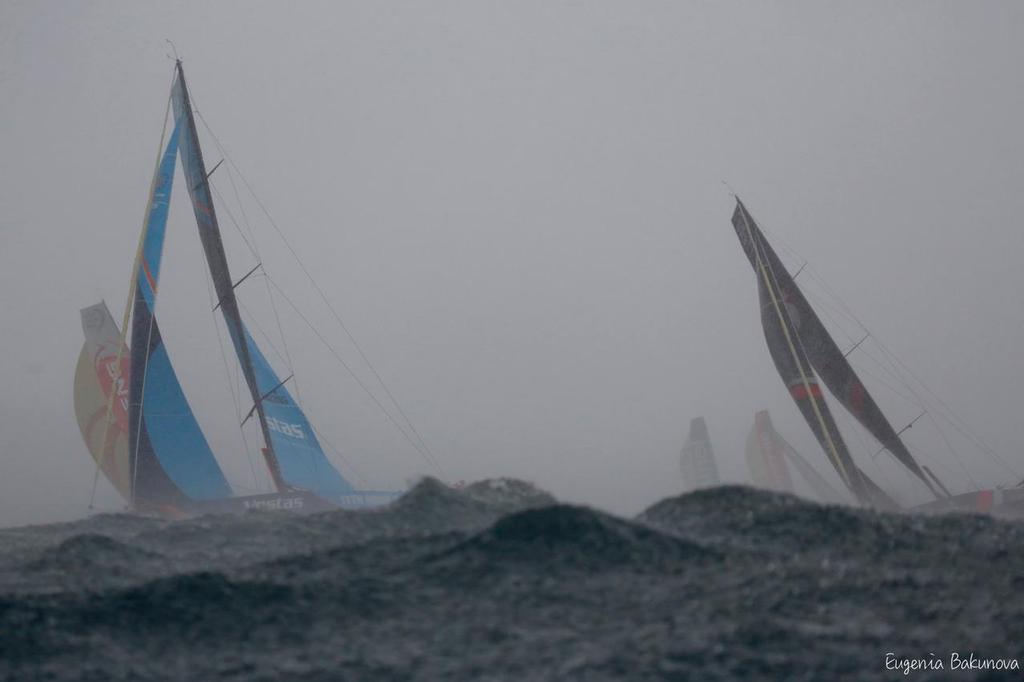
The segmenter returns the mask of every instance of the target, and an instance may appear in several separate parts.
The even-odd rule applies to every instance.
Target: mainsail
[[[940,496],[886,418],[773,249],[739,198],[732,220],[745,252],[756,271],[760,268],[759,261],[763,262],[794,329],[808,360],[834,397],[902,464],[923,482],[936,496]]]
[[[132,467],[132,502],[141,507],[179,505],[187,499],[203,501],[231,496],[231,490],[191,410],[164,346],[155,314],[155,308],[169,203],[173,182],[179,130],[176,125],[158,167],[151,195],[134,289],[132,325],[129,419],[129,448]]]
[[[752,483],[758,487],[784,492],[793,492],[792,480],[784,456],[784,452],[781,444],[775,435],[768,412],[761,411],[755,414],[755,422],[748,435],[746,446],[746,456],[751,474]]]
[[[689,489],[694,490],[719,485],[720,480],[705,420],[701,417],[697,417],[691,420],[688,437],[682,449],[680,457],[680,463],[684,479]]]
[[[737,235],[755,270],[757,278],[762,324],[768,348],[776,368],[805,419],[842,481],[860,502],[872,503],[872,496],[852,458],[822,395],[809,360],[804,350],[779,285],[778,275],[764,254],[762,234],[738,197],[732,222]]]
[[[176,63],[176,77],[172,90],[174,117],[182,132],[180,156],[200,236],[217,298],[217,304],[222,313],[253,402],[253,412],[259,422],[265,445],[263,452],[277,491],[297,489],[310,490],[338,502],[339,496],[352,492],[352,487],[331,464],[324,454],[309,422],[284,386],[287,379],[281,381],[258,348],[242,321],[217,219],[181,61]]]

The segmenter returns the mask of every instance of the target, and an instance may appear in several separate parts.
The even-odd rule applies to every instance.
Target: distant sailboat
[[[720,479],[704,417],[696,417],[691,420],[688,437],[681,451],[680,462],[684,481],[688,489],[693,490],[720,485]]]
[[[750,470],[752,483],[757,487],[782,492],[793,492],[793,483],[785,458],[783,447],[773,428],[767,411],[760,411],[755,416],[755,422],[748,436],[746,444],[746,457]]]
[[[827,503],[838,503],[844,501],[843,497],[819,474],[809,462],[786,441],[774,428],[768,411],[761,411],[755,414],[755,420],[747,439],[746,456],[751,472],[752,482],[755,486],[785,492],[794,492],[794,484],[790,466],[808,486],[814,499]]]
[[[882,412],[773,249],[741,200],[737,197],[731,223],[756,274],[761,310],[762,325],[770,354],[792,397],[844,485],[863,504],[889,509],[899,508],[898,504],[861,470],[853,460],[818,385],[819,376],[836,399],[897,461],[926,486],[936,499],[928,508],[975,508],[985,511],[991,510],[994,491],[981,491],[952,496],[929,468],[920,466]],[[1020,505],[1024,511],[1024,489],[999,490],[995,497],[1008,508]]]
[[[173,515],[265,508],[310,512],[342,506],[367,506],[391,500],[396,492],[358,490],[328,461],[308,420],[285,386],[291,376],[282,380],[268,362],[242,321],[230,271],[221,237],[181,61],[177,61],[171,95],[173,126],[156,168],[133,272],[123,328],[130,322],[130,345],[103,302],[81,310],[85,340],[75,376],[75,412],[85,441],[100,470],[134,510]],[[248,417],[257,419],[263,439],[262,454],[276,492],[236,497],[193,414],[163,342],[155,312],[164,239],[176,163],[179,156],[212,282],[253,405]]]

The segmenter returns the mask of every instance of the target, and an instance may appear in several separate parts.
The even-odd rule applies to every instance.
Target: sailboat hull
[[[961,494],[927,503],[913,508],[913,511],[932,513],[986,513],[994,515],[1019,519],[1024,519],[1024,488],[1014,488],[1010,489],[990,489]]]
[[[140,507],[139,512],[173,519],[200,516],[210,514],[243,514],[255,511],[283,511],[299,514],[312,514],[344,509],[366,509],[386,504],[397,498],[400,493],[379,491],[359,491],[336,502],[330,501],[309,491],[295,491],[293,492],[271,493],[232,497],[209,500],[190,500],[182,505],[171,505]]]

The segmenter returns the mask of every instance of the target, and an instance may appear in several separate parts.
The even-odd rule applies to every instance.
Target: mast
[[[181,60],[176,60],[177,77],[173,89],[175,116],[182,128],[181,158],[203,248],[217,297],[217,303],[221,310],[254,404],[254,410],[259,422],[265,446],[262,451],[277,491],[283,492],[289,489],[282,476],[263,405],[263,398],[258,387],[247,335],[241,317],[211,194]]]

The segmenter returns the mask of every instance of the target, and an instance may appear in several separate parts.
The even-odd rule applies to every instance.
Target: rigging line
[[[231,170],[231,162],[227,168],[228,179],[230,183],[244,224],[249,232],[254,248],[258,251],[258,246],[255,232],[245,210],[244,203],[241,201],[234,175]],[[226,156],[226,152],[220,148],[221,153]]]
[[[358,484],[364,488],[368,487],[366,478],[341,451],[318,429],[311,424],[311,427],[318,439],[327,444],[330,449],[345,463],[347,471],[351,473],[357,480]]]
[[[882,378],[861,365],[857,367],[857,371],[872,378],[893,393],[922,409],[928,407],[928,403],[916,393],[903,376],[892,368],[891,364],[884,363],[865,348],[861,348],[860,355],[867,358],[888,377],[900,384],[903,388],[910,392],[912,398]],[[829,311],[843,314],[820,297],[803,288],[803,293],[815,301],[821,308],[817,309],[823,317],[832,322],[852,344],[853,338],[838,322]],[[862,329],[867,334],[846,353],[851,352],[866,340],[871,339],[877,341],[870,331]]]
[[[1005,469],[1015,476],[1022,475],[1004,459],[996,450],[986,443],[969,428],[966,422],[953,410],[904,363],[883,344],[876,339],[879,347],[894,366],[898,366],[912,378],[930,396],[935,400],[942,409],[939,413],[940,417],[949,423],[957,431],[982,451],[1002,464]]]
[[[273,311],[284,354],[284,358],[290,371],[293,375],[293,386],[295,390],[296,403],[303,409],[303,402],[298,377],[294,377],[295,369],[274,297],[268,280],[264,279],[265,288]],[[266,275],[266,268],[260,255],[256,233],[248,217],[234,178],[235,174],[232,170],[234,162],[230,161],[227,170],[228,177],[244,224],[249,233],[253,249],[263,271]],[[215,138],[216,144],[223,155],[227,159],[227,152]],[[204,127],[209,128],[204,120]]]
[[[265,329],[261,326],[250,308],[241,301],[238,301],[240,309],[245,313],[248,322],[258,333],[261,338],[274,353],[277,359],[283,364],[288,364],[289,371],[293,372],[294,368],[289,365],[285,357],[275,344]]]
[[[295,392],[295,400],[300,409],[304,409],[299,379],[295,376],[295,369],[277,307],[269,282],[265,278],[264,282],[267,295],[271,305],[284,353],[284,360],[287,364],[289,370],[293,375],[293,385]],[[257,237],[251,222],[248,218],[244,204],[241,200],[237,185],[232,171],[233,161],[230,161],[227,170],[228,178],[238,206],[242,221],[249,233],[255,255],[265,275],[266,269],[260,256]],[[227,158],[227,152],[214,137],[214,139],[220,152]],[[209,128],[204,120],[204,127]],[[265,334],[269,344],[269,336]]]
[[[855,350],[865,341],[869,339],[872,336],[868,333],[866,334],[858,341],[844,354],[844,358],[846,358]]]
[[[243,448],[253,476],[254,485],[258,487],[261,485],[253,460],[253,456],[249,446],[241,420],[241,406],[239,397],[236,392],[236,384],[238,379],[237,370],[233,382],[221,333],[217,318],[216,310],[211,311],[211,318],[215,331],[229,389],[236,414],[236,422],[239,426],[239,433],[241,437]],[[212,282],[211,278],[206,278],[208,297],[212,307],[214,296],[212,289]]]
[[[975,490],[980,490],[981,488],[973,478],[966,466],[965,466],[953,447],[948,438],[942,429],[937,426],[934,415],[929,414],[929,418],[933,423],[946,445],[953,459],[958,465],[960,467]]]
[[[130,455],[134,464],[132,470],[131,507],[135,507],[136,486],[139,467],[139,446],[141,441],[143,414],[146,384],[148,377],[149,350],[151,346],[152,334],[156,318],[156,291],[153,291],[153,308],[150,313],[149,326],[147,332],[146,347],[147,351],[143,368],[143,375],[138,406],[138,418],[136,422],[136,441]]]
[[[429,454],[429,450],[425,451],[413,440],[402,426],[391,414],[331,345],[300,310],[268,275],[268,279],[273,287],[305,323],[336,359],[348,372],[362,389],[378,407],[395,428],[401,433],[414,449],[422,455],[427,463],[435,467],[442,476],[447,477],[442,466]]]
[[[863,333],[871,333],[865,324],[858,318],[844,301],[830,286],[818,270],[793,247],[786,242],[777,232],[765,226],[763,222],[758,222],[759,226],[763,232],[773,237],[773,243],[781,244],[793,256],[798,260],[803,261],[800,271],[806,271],[809,277],[817,281],[825,291],[837,304],[841,308],[840,312],[845,315],[858,326]],[[806,290],[802,289],[806,295]]]
[[[228,215],[229,219],[236,229],[248,249],[255,260],[259,263],[260,259],[258,253],[254,247],[249,242],[238,223],[234,217],[226,201],[221,193],[211,181],[207,181],[207,185],[213,192],[219,201],[222,209]]]
[[[290,356],[282,355],[281,351],[277,348],[270,336],[259,323],[253,313],[241,300],[237,301],[241,311],[245,312],[249,325],[256,329],[261,338],[271,349],[281,363],[286,365],[290,375],[259,399],[261,400],[290,380],[295,388],[295,395],[294,402],[305,415],[305,410],[300,401],[299,387]],[[307,463],[314,474],[318,476],[319,464],[311,451],[306,450]],[[257,407],[255,403],[244,421],[248,421]],[[278,329],[283,341],[285,336],[278,320]],[[263,268],[262,276],[266,280],[268,276]],[[313,424],[306,419],[312,429]],[[258,267],[262,268],[262,264]]]
[[[213,139],[218,148],[234,169],[269,222],[317,292],[322,300],[357,351],[403,419],[422,446],[434,458],[433,453],[391,391],[343,321],[341,317],[296,252],[265,206],[234,161],[212,130],[201,113],[197,111],[200,119]]]
[[[895,434],[898,441],[900,436],[908,430],[912,428],[914,424],[922,418],[929,412],[925,409],[906,425],[898,431]],[[888,450],[888,446],[884,444],[871,456],[874,458],[882,452]]]
[[[924,404],[928,403],[913,387],[904,375],[908,376],[926,392],[937,404],[938,410],[934,410],[940,418],[990,458],[994,460],[1014,476],[1021,475],[987,443],[971,429],[963,418],[958,416],[938,394],[934,391],[882,342],[876,339],[876,341],[888,360],[893,372],[912,394]]]
[[[847,324],[851,322],[857,327],[858,334],[869,334],[868,330],[862,327],[859,323],[848,316],[840,309],[831,303],[827,297],[821,295],[812,289],[806,286],[801,286],[800,290],[808,299],[815,302],[815,311],[819,312],[830,319],[838,330],[853,344],[855,336],[847,329]]]

